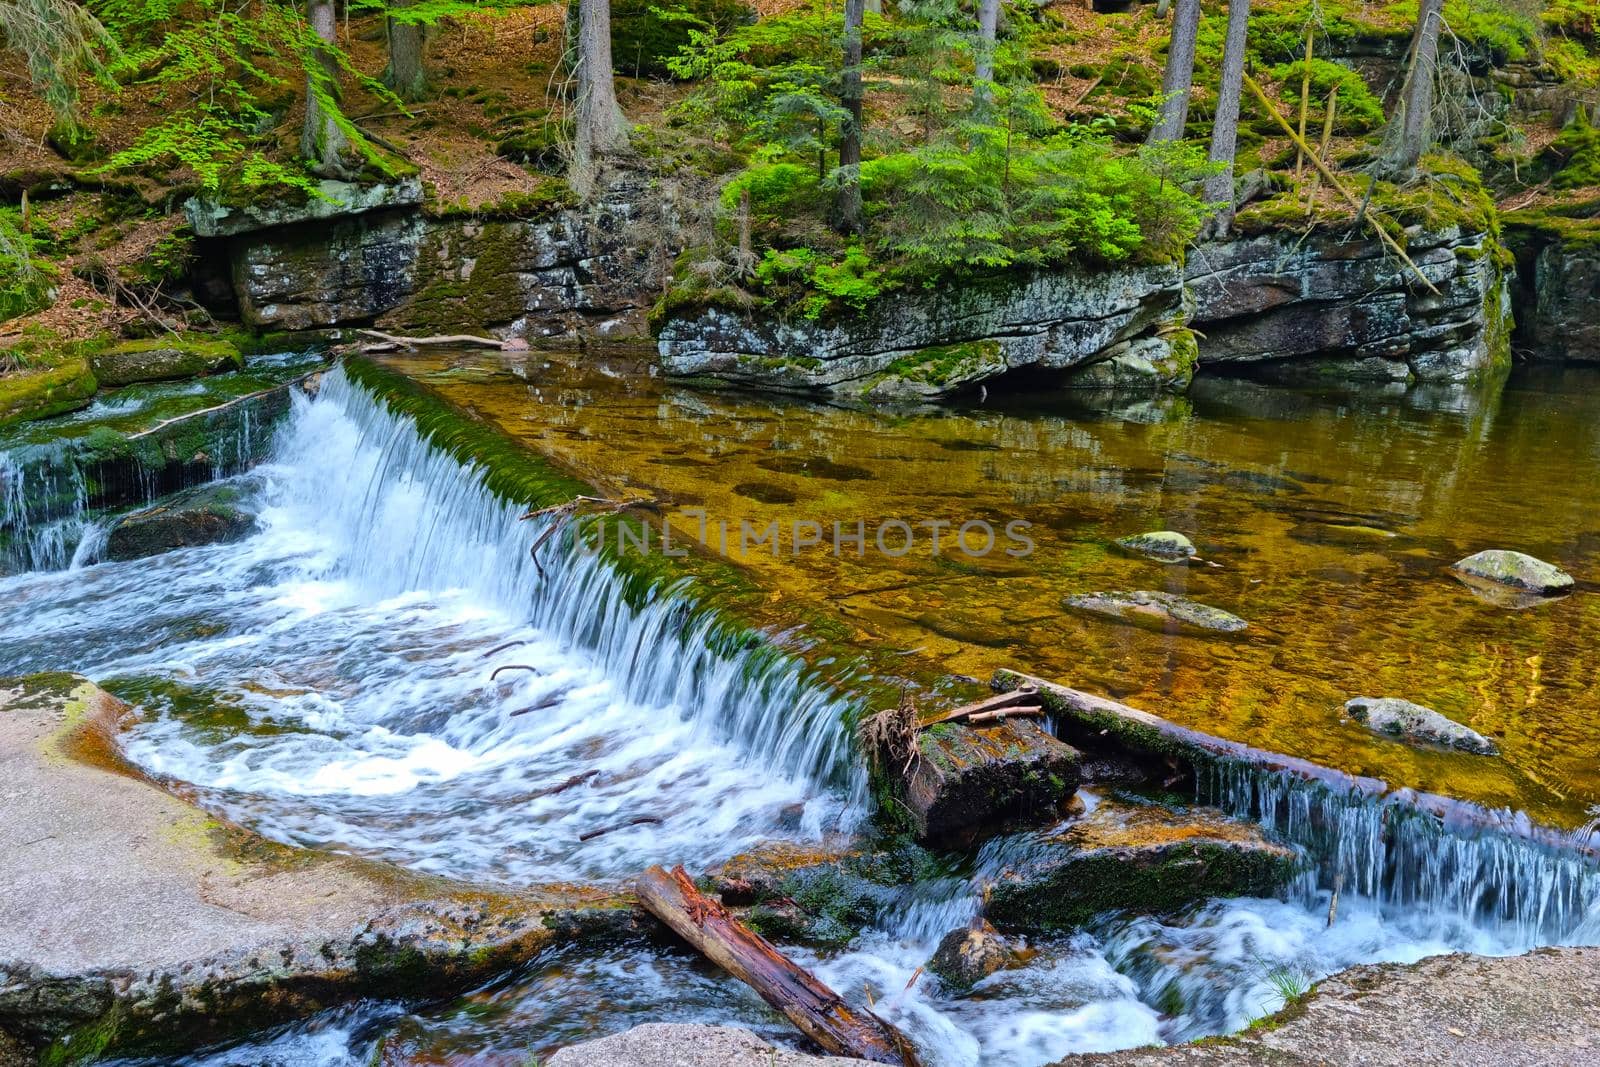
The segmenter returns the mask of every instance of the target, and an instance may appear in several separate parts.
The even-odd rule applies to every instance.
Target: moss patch
[[[0,426],[45,418],[86,407],[97,390],[98,384],[87,360],[79,358],[40,370],[19,372],[0,378]]]

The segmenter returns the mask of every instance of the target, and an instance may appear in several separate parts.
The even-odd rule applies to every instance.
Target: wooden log
[[[1009,718],[1018,717],[1042,717],[1045,713],[1042,706],[1032,705],[1027,705],[972,714],[963,720],[966,724],[974,726],[984,724],[1004,721]]]
[[[1014,691],[1000,694],[937,714],[933,717],[918,722],[918,729],[922,730],[941,723],[969,719],[976,715],[1001,709],[1031,705],[1038,706],[1036,694],[1030,687],[1024,686]]]
[[[637,893],[642,905],[696,950],[746,984],[830,1054],[910,1067],[921,1067],[911,1044],[899,1031],[870,1011],[853,1011],[838,994],[778,952],[770,943],[733,918],[720,902],[699,892],[681,866],[669,871],[654,865],[638,878]]]

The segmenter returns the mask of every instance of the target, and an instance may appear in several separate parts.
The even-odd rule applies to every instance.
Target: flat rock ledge
[[[1573,1067],[1600,1061],[1600,948],[1542,949],[1519,957],[1436,956],[1413,965],[1366,965],[1345,970],[1319,983],[1308,995],[1239,1035],[1194,1044],[1067,1057],[1057,1067],[1195,1067],[1218,1064],[1342,1067],[1409,1067],[1420,1064],[1449,1064],[1455,1067],[1503,1067],[1507,1064]]]
[[[112,1048],[157,1052],[181,1049],[314,1011],[353,997],[426,989],[436,994],[467,986],[527,959],[572,928],[581,907],[624,909],[599,893],[505,894],[414,876],[388,866],[288,848],[210,816],[152,783],[122,761],[114,736],[129,708],[79,675],[52,674],[0,681],[0,886],[0,1033],[71,1063]]]
[[[1074,929],[1106,911],[1165,914],[1210,897],[1274,895],[1300,871],[1302,860],[1296,849],[1274,840],[1254,824],[1228,818],[1213,809],[1196,808],[1186,812],[1103,800],[1086,816],[1057,829],[1008,841],[1001,859],[1004,865],[988,892],[983,914],[995,927],[1004,932],[1059,932]]]
[[[850,1058],[814,1056],[776,1048],[748,1031],[736,1028],[706,1025],[651,1023],[617,1034],[561,1049],[549,1060],[549,1067],[845,1067],[871,1062]]]
[[[1064,606],[1077,613],[1100,617],[1145,629],[1196,634],[1240,634],[1249,628],[1246,621],[1224,610],[1175,594],[1160,591],[1138,590],[1129,592],[1112,591],[1073,595],[1064,598]]]

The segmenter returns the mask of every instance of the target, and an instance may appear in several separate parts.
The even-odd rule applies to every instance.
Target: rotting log
[[[897,1029],[873,1013],[851,1009],[839,995],[777,951],[773,945],[733,918],[721,903],[701,893],[680,865],[670,872],[655,865],[638,877],[637,893],[642,905],[701,954],[746,984],[830,1054],[910,1067],[921,1067],[912,1045]]]
[[[1110,747],[1132,755],[1186,763],[1191,774],[1205,764],[1233,763],[1296,778],[1341,793],[1364,795],[1384,803],[1400,804],[1435,817],[1442,826],[1474,832],[1498,833],[1548,848],[1579,851],[1600,858],[1600,832],[1571,833],[1536,824],[1515,812],[1490,810],[1473,803],[1408,788],[1396,788],[1381,779],[1350,774],[1303,759],[1250,746],[1185,727],[1154,714],[1102,697],[1009,669],[996,670],[992,683],[995,689],[1006,693],[1026,686],[1050,712],[1063,739],[1083,749],[1103,751]]]

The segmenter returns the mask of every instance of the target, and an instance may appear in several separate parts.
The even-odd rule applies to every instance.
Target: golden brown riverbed
[[[982,679],[1005,665],[1113,696],[1210,732],[1401,784],[1520,809],[1547,821],[1576,825],[1600,799],[1600,595],[1600,370],[1521,371],[1501,390],[1328,395],[1228,380],[1199,380],[1189,397],[1119,402],[1045,391],[912,415],[862,411],[791,399],[700,391],[656,381],[625,358],[589,357],[581,368],[545,354],[509,356],[468,353],[392,360],[446,397],[614,493],[635,492],[706,512],[710,542],[727,522],[729,550],[768,592],[774,620],[816,614],[838,621],[846,645],[905,651],[919,667]],[[1079,592],[1140,589],[1180,592],[1249,620],[1241,639],[1154,632],[1066,613],[1061,598]],[[1423,751],[1378,738],[1340,716],[1344,700],[1359,695],[1403,697],[1432,707],[1499,741],[1501,759]],[[1450,562],[1490,546],[1519,549],[1561,566],[1581,582],[1574,595],[1519,612],[1486,604],[1445,571]],[[1110,544],[1116,537],[1161,528],[1187,533],[1208,565],[1171,566],[1125,555]],[[997,531],[996,549],[978,559],[957,551],[947,529],[937,558],[925,520],[986,521]],[[876,550],[872,530],[895,518],[913,527],[914,549],[898,557]],[[739,545],[739,524],[782,524],[781,550]],[[832,523],[848,532],[866,523],[867,551],[832,551]],[[1035,551],[1015,559],[1004,528],[1024,520]],[[816,522],[824,543],[793,552],[794,522]],[[674,538],[695,540],[701,520],[684,511],[670,518]],[[892,526],[888,546],[899,549],[904,533]]]

